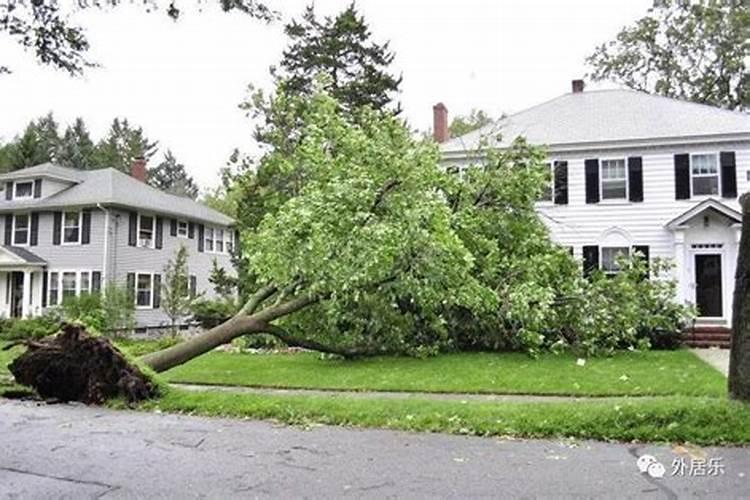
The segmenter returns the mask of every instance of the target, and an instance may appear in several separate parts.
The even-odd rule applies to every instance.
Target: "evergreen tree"
[[[176,158],[170,150],[165,153],[164,160],[155,167],[149,170],[148,177],[148,183],[152,186],[175,195],[187,197],[196,200],[199,193],[199,189],[194,180],[187,172],[184,165],[178,162]]]
[[[284,81],[286,89],[290,94],[312,95],[315,79],[320,74],[330,75],[330,79],[325,86],[325,90],[349,111],[368,105],[377,110],[382,110],[392,104],[394,94],[398,93],[402,78],[393,75],[387,70],[394,58],[388,43],[379,44],[371,40],[371,32],[363,17],[356,11],[356,7],[353,3],[334,18],[326,16],[323,20],[316,18],[313,4],[307,7],[301,21],[294,20],[284,28],[290,41],[278,69],[271,69],[278,82]],[[396,104],[395,112],[401,108]]]
[[[56,156],[56,163],[62,166],[84,170],[88,170],[96,168],[95,160],[96,152],[96,148],[83,119],[77,118],[72,126],[68,126],[59,144]]]
[[[480,109],[472,109],[471,113],[467,116],[456,116],[449,125],[450,137],[459,137],[473,131],[488,125],[494,121],[492,117],[486,112]]]
[[[145,135],[141,127],[131,126],[127,119],[115,118],[112,123],[104,139],[100,140],[96,147],[96,153],[94,157],[94,164],[101,168],[111,167],[129,174],[132,163],[137,157],[142,157],[148,160],[156,153],[158,141],[151,142]]]
[[[41,164],[52,161],[57,144],[53,135],[50,121],[41,118],[39,121],[33,121],[28,124],[23,133],[14,140],[8,147],[7,155],[9,160],[9,170],[16,170]]]

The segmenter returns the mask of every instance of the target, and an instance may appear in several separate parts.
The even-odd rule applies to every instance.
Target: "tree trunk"
[[[738,251],[738,258],[735,279],[735,284],[733,308],[732,337],[728,381],[729,393],[731,398],[750,402],[750,243],[750,195],[744,194],[740,199],[742,210],[742,233]]]

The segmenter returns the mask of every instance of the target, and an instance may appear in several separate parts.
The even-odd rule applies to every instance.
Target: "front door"
[[[699,316],[704,317],[723,317],[722,276],[722,260],[720,254],[696,254],[695,259],[696,306],[697,305]]]
[[[22,317],[23,299],[24,272],[10,272],[11,286],[11,299],[10,303],[11,309],[11,317],[17,318]]]

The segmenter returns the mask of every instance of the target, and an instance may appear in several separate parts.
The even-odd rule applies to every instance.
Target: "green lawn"
[[[173,382],[271,387],[356,390],[529,394],[598,396],[671,395],[723,397],[726,393],[726,382],[722,375],[686,350],[621,353],[609,358],[589,358],[583,367],[577,365],[575,356],[545,354],[536,359],[518,353],[470,353],[442,355],[425,359],[387,357],[352,361],[323,359],[318,354],[240,354],[213,352],[163,374],[168,381]]]
[[[398,399],[359,399],[343,396],[275,396],[213,392],[194,392],[170,389],[160,399],[141,405],[140,409],[217,416],[270,419],[296,425],[318,424],[363,426],[429,432],[443,432],[487,436],[544,437],[565,437],[606,440],[654,442],[688,442],[705,445],[714,444],[750,444],[750,405],[717,398],[685,397],[671,397],[640,399],[589,400],[585,401],[545,403],[495,403],[435,401],[420,398]]]
[[[11,377],[11,375],[7,369],[7,365],[17,356],[23,351],[23,347],[16,347],[10,350],[2,350],[7,344],[7,342],[0,341],[0,380]]]

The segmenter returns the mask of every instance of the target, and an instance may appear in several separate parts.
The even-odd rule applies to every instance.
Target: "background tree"
[[[175,254],[168,262],[164,268],[164,279],[161,285],[161,307],[164,312],[169,318],[173,333],[175,333],[175,328],[178,321],[190,314],[190,306],[194,299],[190,294],[189,271],[187,262],[188,252],[184,245],[180,245]]]
[[[171,150],[167,150],[162,161],[155,167],[149,169],[148,174],[148,183],[152,186],[169,193],[193,199],[197,199],[199,193],[199,189],[192,177],[187,172],[184,165],[178,162]]]
[[[86,170],[90,170],[96,168],[96,147],[90,135],[84,120],[78,117],[72,125],[68,126],[59,142],[56,155],[56,163],[62,166]]]
[[[287,93],[311,96],[315,90],[315,78],[322,73],[331,77],[324,89],[342,105],[344,109],[350,111],[366,106],[380,110],[388,108],[399,89],[402,79],[391,74],[388,70],[395,56],[389,49],[388,42],[381,44],[372,41],[369,28],[353,2],[335,17],[316,18],[313,3],[307,7],[300,21],[294,20],[285,27],[285,33],[289,39],[289,44],[283,53],[279,67],[271,70],[278,82],[283,80]],[[400,108],[397,104],[392,110],[397,112]]]
[[[621,31],[614,40],[599,46],[587,60],[592,70],[590,77],[596,80],[610,79],[634,89],[730,109],[743,110],[750,106],[750,74],[748,70],[750,47],[750,12],[746,0],[655,0],[647,15]]]
[[[459,115],[453,118],[449,126],[450,136],[453,137],[459,137],[473,131],[481,128],[495,121],[488,113],[480,109],[472,109],[469,115],[465,116]]]
[[[75,2],[61,2],[57,0],[0,0],[0,34],[4,33],[15,40],[26,49],[33,52],[39,62],[65,71],[73,75],[81,74],[85,68],[93,65],[86,57],[89,46],[83,27],[70,24],[69,17],[76,11],[84,9],[107,9],[121,4],[122,0],[79,0]],[[278,15],[259,0],[217,0],[218,5],[225,12],[236,11],[244,13],[253,18],[270,21]],[[167,15],[173,19],[178,19],[180,12],[176,2],[170,2],[166,10]],[[131,0],[133,4],[141,4],[148,12],[159,8],[159,2]],[[11,70],[0,62],[0,74]]]
[[[234,297],[238,284],[237,278],[230,275],[224,267],[219,266],[217,260],[214,258],[212,262],[212,269],[209,277],[209,281],[213,286],[215,291],[222,299],[226,300]]]
[[[0,166],[2,170],[15,170],[53,161],[57,149],[59,145],[58,125],[51,113],[29,123],[22,133],[4,147],[5,152],[3,156],[6,163]]]
[[[97,143],[94,163],[100,168],[112,167],[125,173],[130,174],[131,165],[136,158],[142,157],[148,160],[156,154],[158,141],[151,141],[146,137],[142,127],[132,126],[127,119],[115,118],[112,123],[105,137]]]

